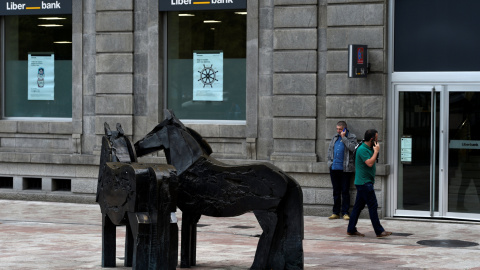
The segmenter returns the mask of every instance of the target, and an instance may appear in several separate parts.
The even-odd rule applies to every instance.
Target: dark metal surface
[[[464,241],[460,240],[422,240],[417,242],[417,244],[429,246],[434,247],[449,247],[447,248],[456,247],[467,247],[478,246],[479,244],[475,242]]]
[[[105,135],[102,139],[102,144],[97,192],[97,201],[100,206],[102,214],[102,267],[115,267],[116,243],[116,226],[126,225],[126,231],[124,265],[140,270],[147,269],[175,269],[178,262],[178,228],[175,220],[171,220],[171,213],[176,213],[176,199],[178,184],[174,166],[167,165],[147,164],[137,163],[134,149],[128,139],[124,135],[123,129],[117,123],[117,131],[111,131],[109,127],[105,122]]]
[[[408,233],[401,233],[393,232],[392,235],[397,236],[407,237],[412,235],[414,234]]]
[[[234,225],[236,226],[230,226],[229,228],[245,229],[255,228],[256,227],[250,226],[246,226],[238,225]]]
[[[208,144],[197,132],[184,126],[171,111],[166,111],[166,119],[158,125],[142,139],[135,144],[135,152],[139,157],[163,149],[168,163],[173,165],[177,171],[179,181],[178,196],[178,206],[182,211],[182,220],[181,267],[189,267],[196,264],[196,227],[201,215],[220,217],[238,216],[247,212],[253,211],[263,231],[258,244],[252,269],[303,269],[303,197],[300,185],[292,178],[276,167],[269,163],[257,163],[249,165],[235,166],[224,164],[211,157],[212,150]]]

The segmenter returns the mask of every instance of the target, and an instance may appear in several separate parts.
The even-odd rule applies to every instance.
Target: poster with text
[[[54,100],[54,54],[46,55],[42,55],[28,54],[28,100]]]
[[[219,51],[205,51],[201,52],[193,52],[193,101],[223,101],[223,52]]]

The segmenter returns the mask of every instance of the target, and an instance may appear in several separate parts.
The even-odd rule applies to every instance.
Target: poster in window
[[[198,51],[193,53],[193,101],[223,101],[223,51]]]
[[[54,54],[28,54],[28,100],[54,100]]]
[[[402,136],[401,141],[401,162],[404,163],[411,163],[412,161],[412,137],[408,135],[404,135],[406,136]]]

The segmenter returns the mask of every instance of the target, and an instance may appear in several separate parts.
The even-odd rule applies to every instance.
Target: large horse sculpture
[[[196,225],[202,215],[217,217],[229,217],[236,216],[253,211],[263,231],[259,240],[254,260],[251,269],[303,269],[303,198],[301,188],[297,182],[278,168],[268,163],[260,163],[249,165],[234,166],[222,163],[210,156],[212,150],[206,141],[195,131],[184,126],[174,115],[172,111],[166,111],[167,117],[142,139],[135,144],[136,155],[141,156],[164,149],[167,162],[176,168],[179,182],[177,203],[182,212],[181,255],[181,267],[189,267],[196,264]]]

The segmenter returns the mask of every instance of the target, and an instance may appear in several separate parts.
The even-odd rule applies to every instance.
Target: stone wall
[[[245,124],[224,124],[186,123],[205,137],[213,147],[215,157],[229,164],[242,164],[254,161],[271,162],[296,178],[304,189],[305,214],[329,216],[331,212],[332,192],[326,160],[327,147],[334,133],[337,120],[346,120],[350,130],[361,140],[366,129],[375,128],[379,131],[382,146],[386,145],[386,0],[247,0],[247,120]],[[73,0],[73,114],[71,122],[15,121],[0,120],[0,198],[94,202],[101,136],[104,134],[103,123],[108,122],[113,129],[118,121],[132,141],[140,139],[162,119],[165,106],[164,73],[164,14],[158,12],[158,0]],[[371,69],[367,78],[349,79],[347,75],[347,44],[368,44]],[[385,198],[385,181],[390,171],[384,159],[386,147],[382,147],[381,159],[377,167],[377,195],[382,208]],[[70,180],[71,192],[56,191],[55,187],[59,180]],[[41,179],[42,190],[25,190],[30,179]],[[160,153],[140,159],[149,162],[166,162]],[[12,188],[1,188],[2,181],[8,183],[12,179]],[[352,181],[352,204],[355,195]]]

